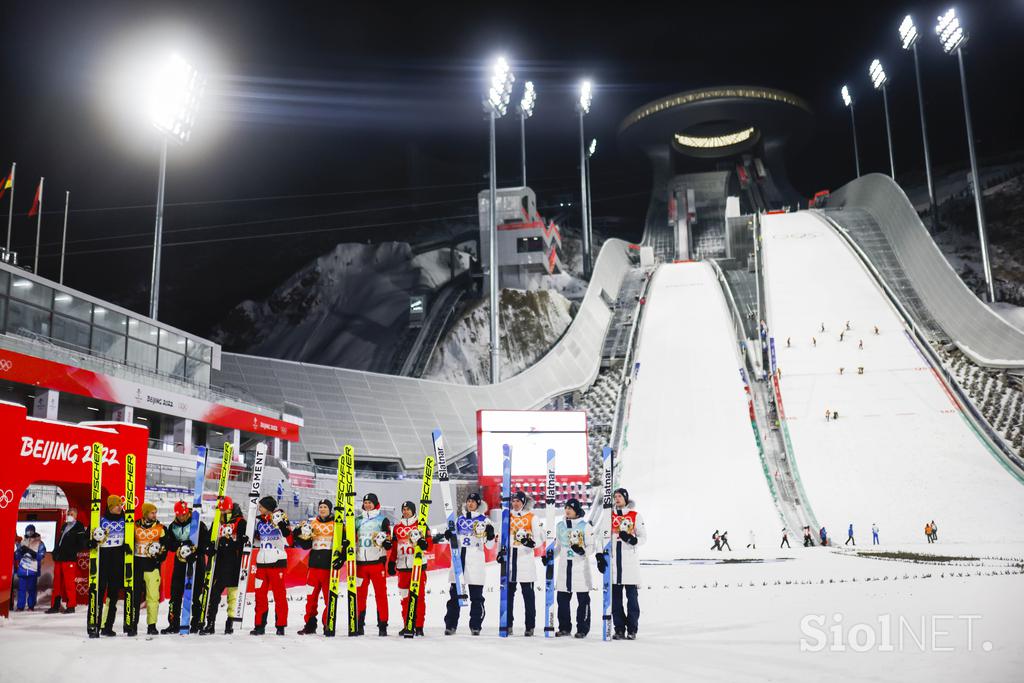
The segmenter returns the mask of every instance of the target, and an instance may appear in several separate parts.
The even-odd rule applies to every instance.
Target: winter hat
[[[630,500],[628,492],[625,488],[620,487],[616,489],[613,493],[621,494],[628,505]]]
[[[233,499],[229,496],[225,496],[217,503],[217,509],[226,512],[232,510],[233,506]]]
[[[149,502],[144,502],[141,506],[141,513],[143,517],[149,512],[157,512],[157,507],[153,503]]]
[[[183,500],[180,500],[175,503],[174,508],[174,512],[175,516],[185,516],[190,514],[190,508],[187,502]]]
[[[520,501],[525,507],[527,500],[527,496],[525,492],[520,490],[513,494],[512,499]]]
[[[573,510],[576,514],[576,518],[582,518],[584,514],[582,506],[579,500],[572,498],[565,503],[565,507]]]
[[[482,498],[479,492],[472,492],[467,497],[467,502],[472,501],[476,502],[478,506],[482,503]]]
[[[379,509],[380,507],[379,499],[375,493],[366,493],[362,499],[363,503],[368,501],[372,503],[375,509]]]
[[[30,524],[25,527],[24,534],[26,536],[32,536],[36,535],[36,530],[34,525]]]
[[[334,505],[333,504],[330,500],[325,498],[326,499],[321,499],[318,503],[318,507],[321,505],[326,505],[329,509],[333,510]]]
[[[277,501],[273,497],[269,496],[265,496],[259,500],[259,505],[261,506],[269,512],[274,512],[277,508]]]
[[[117,495],[110,495],[107,499],[107,506],[108,510],[118,506],[122,506],[123,505],[121,497]]]
[[[413,501],[406,501],[401,505],[402,509],[410,509],[411,513],[415,515],[417,510],[416,505]]]

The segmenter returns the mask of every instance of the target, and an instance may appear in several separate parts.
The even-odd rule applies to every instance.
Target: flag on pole
[[[41,179],[36,191],[33,201],[32,205],[28,213],[29,217],[35,216],[39,210],[40,198],[43,184]]]
[[[10,172],[0,184],[0,199],[2,199],[6,192],[6,190],[12,188],[12,176]]]

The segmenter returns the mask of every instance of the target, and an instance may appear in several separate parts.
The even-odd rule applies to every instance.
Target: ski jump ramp
[[[779,544],[782,524],[770,494],[751,427],[734,332],[725,299],[711,266],[705,263],[664,264],[656,272],[644,307],[623,442],[617,463],[622,463],[621,479],[636,496],[640,508],[647,511],[648,541],[643,550],[644,559],[672,559],[707,554],[714,530],[728,531],[730,546],[738,552],[746,546],[750,529],[764,548]]]
[[[903,321],[848,246],[826,222],[811,212],[764,216],[762,236],[767,323],[773,335],[783,409],[803,482],[818,519],[837,543],[844,543],[848,524],[853,523],[858,544],[870,545],[870,525],[879,524],[882,543],[924,543],[924,524],[934,518],[939,528],[940,543],[1024,541],[1024,488],[981,440],[905,329]],[[825,409],[839,411],[838,421],[825,421]],[[851,329],[839,340],[848,320]]]

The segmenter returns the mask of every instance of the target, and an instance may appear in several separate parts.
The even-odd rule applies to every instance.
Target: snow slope
[[[921,539],[926,521],[936,520],[940,540],[1004,541],[1024,539],[1024,487],[988,452],[904,331],[897,314],[840,238],[809,212],[765,217],[763,234],[764,272],[769,325],[775,340],[783,403],[802,481],[819,520],[837,542],[845,542],[847,525],[852,522],[859,543],[870,543],[870,524],[877,522],[884,540],[898,542]],[[825,409],[839,411],[838,422],[825,422]],[[839,334],[849,320],[851,329],[840,343]]]
[[[779,542],[782,523],[771,499],[751,429],[730,320],[721,290],[708,264],[688,263],[662,265],[654,276],[643,317],[637,359],[641,367],[633,382],[626,441],[622,448],[621,483],[635,495],[646,516],[649,540],[642,555],[647,558],[681,558],[708,550],[714,530],[728,531],[730,544],[735,550],[746,546],[751,528],[761,546],[772,547]]]

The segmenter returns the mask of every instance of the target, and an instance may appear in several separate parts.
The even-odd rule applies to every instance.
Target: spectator
[[[53,551],[54,570],[51,606],[45,613],[51,614],[60,612],[67,613],[74,613],[77,602],[76,582],[78,557],[79,553],[87,549],[88,538],[85,528],[77,518],[77,508],[71,507],[67,512],[64,525],[58,533]],[[61,607],[62,598],[65,606],[62,611]]]
[[[41,572],[42,560],[46,551],[45,546],[36,530],[34,525],[30,524],[25,527],[24,536],[17,547],[15,553],[15,558],[19,580],[17,600],[17,611],[24,611],[27,607],[30,612],[35,610],[38,578]]]

